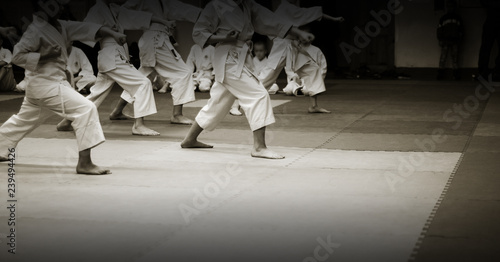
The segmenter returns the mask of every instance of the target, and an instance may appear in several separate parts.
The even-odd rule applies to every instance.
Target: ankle
[[[267,149],[267,146],[263,145],[254,145],[254,150],[257,152],[259,152]]]

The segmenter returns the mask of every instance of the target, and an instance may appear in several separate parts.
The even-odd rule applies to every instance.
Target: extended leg
[[[254,144],[253,149],[251,153],[252,157],[260,158],[273,159],[284,159],[285,157],[267,148],[265,141],[265,135],[266,127],[263,127],[254,131],[253,132]]]
[[[133,117],[126,115],[123,112],[124,109],[128,103],[127,101],[122,98],[120,98],[120,99],[117,103],[117,104],[111,113],[109,117],[110,120],[128,120],[132,118],[134,118]]]
[[[78,165],[77,163],[76,171],[78,174],[95,175],[100,175],[111,174],[111,170],[103,168],[96,165],[92,162],[91,157],[91,149],[85,149],[87,150],[80,151],[79,154]]]
[[[213,148],[213,146],[200,142],[197,140],[199,135],[200,135],[203,130],[196,121],[195,121],[189,131],[185,138],[181,144],[182,149],[183,148]]]
[[[324,113],[328,114],[332,112],[330,111],[325,109],[318,106],[318,104],[317,99],[318,95],[317,95],[310,96],[310,98],[311,105],[308,109],[308,112],[311,113]]]
[[[164,46],[156,49],[156,67],[154,68],[159,75],[169,83],[172,90],[171,93],[174,107],[171,118],[171,124],[177,124],[189,125],[193,123],[193,121],[183,115],[183,105],[195,100],[194,85],[191,69],[186,65],[182,59],[174,57],[171,50]]]

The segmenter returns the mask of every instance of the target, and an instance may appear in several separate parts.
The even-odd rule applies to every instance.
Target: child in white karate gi
[[[211,45],[208,46],[202,49],[199,45],[195,44],[192,47],[188,56],[186,63],[193,73],[193,81],[196,88],[201,92],[207,92],[211,89],[213,82],[214,78],[213,67],[213,60],[215,48]]]
[[[324,81],[327,71],[327,64],[325,56],[319,48],[310,44],[303,44],[293,40],[293,47],[296,52],[291,52],[287,57],[285,69],[287,75],[288,83],[287,87],[283,90],[287,95],[305,95],[310,96],[311,105],[308,109],[308,113],[331,113],[331,112],[318,106],[317,96],[326,91]]]
[[[129,61],[128,46],[118,43],[111,38],[104,38],[99,41],[101,49],[98,58],[98,67],[99,71],[95,85],[91,89],[91,93],[87,98],[98,106],[102,103],[109,94],[115,83],[124,89],[121,98],[128,103],[133,104],[134,110],[134,123],[132,130],[132,135],[151,136],[156,136],[160,134],[144,125],[144,117],[157,113],[151,81],[134,67]],[[124,2],[123,0],[97,0],[96,4],[90,9],[84,21],[105,25],[123,33],[125,29],[130,30],[139,30],[150,27],[151,22],[160,22],[167,23],[163,19],[153,16],[149,13],[126,9],[118,4]],[[70,121],[64,119],[58,126],[58,131],[66,131],[71,130],[70,125]],[[126,118],[119,109],[112,112],[110,116],[111,121]]]
[[[0,128],[0,161],[8,161],[9,149],[15,148],[20,141],[49,117],[55,114],[71,120],[75,132],[79,150],[79,159],[76,169],[77,173],[96,175],[109,174],[110,170],[94,165],[91,159],[91,149],[105,141],[96,106],[73,89],[68,82],[66,73],[69,45],[70,41],[93,41],[99,37],[110,38],[119,43],[125,43],[125,35],[114,31],[110,28],[96,24],[57,20],[64,8],[55,1],[41,0],[37,2],[43,6],[52,5],[52,9],[42,8],[33,16],[34,21],[29,26],[19,42],[14,46],[13,63],[28,70],[29,78],[24,101],[18,114],[11,116]]]
[[[68,70],[73,78],[71,82],[74,88],[79,92],[83,93],[87,93],[91,87],[95,84],[96,80],[96,76],[94,74],[93,68],[90,62],[84,52],[80,49],[74,46],[70,46],[70,54],[68,60]]]
[[[195,100],[195,91],[192,72],[175,48],[175,43],[173,36],[176,21],[185,21],[195,23],[202,9],[176,0],[129,0],[123,6],[133,10],[148,12],[156,16],[164,19],[170,21],[170,24],[158,23],[152,23],[144,32],[138,44],[140,51],[141,66],[140,71],[147,76],[155,72],[163,78],[170,85],[173,104],[174,105],[171,120],[171,124],[181,124],[190,125],[194,122],[183,115],[183,105]]]
[[[254,74],[259,78],[261,77],[259,77],[262,72],[266,67],[267,66],[269,61],[267,55],[268,55],[268,51],[266,43],[262,41],[258,41],[260,42],[255,42],[253,48],[254,57],[253,61],[254,65]],[[273,83],[273,84],[269,90],[269,94],[275,94],[279,90],[279,86],[275,83]]]
[[[325,20],[337,22],[344,22],[344,17],[333,17],[323,13],[322,7],[301,8],[296,5],[298,1],[292,0],[281,0],[281,3],[274,13],[275,16],[298,27],[306,25],[314,21]],[[267,66],[262,71],[259,78],[266,88],[270,88],[276,81],[279,75],[285,66],[287,57],[291,52],[295,52],[298,50],[293,49],[292,43],[292,39],[288,38],[280,38],[278,37],[273,39],[273,46],[268,57],[269,61]]]
[[[297,37],[304,42],[311,42],[314,36],[288,24],[282,22],[274,17],[273,13],[253,0],[214,0],[207,4],[195,25],[193,33],[193,37],[196,43],[203,47],[210,44],[216,44],[214,67],[216,81],[211,90],[211,97],[207,104],[199,113],[192,127],[181,144],[182,148],[212,148],[212,146],[200,142],[196,140],[203,130],[213,130],[227,114],[237,98],[247,118],[254,136],[254,144],[251,156],[270,159],[283,159],[283,156],[267,148],[265,141],[265,131],[267,126],[275,122],[270,98],[266,89],[253,74],[253,66],[249,43],[255,31],[263,35],[276,35],[284,38],[287,34]]]

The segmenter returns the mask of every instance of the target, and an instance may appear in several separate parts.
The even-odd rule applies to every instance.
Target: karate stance
[[[120,97],[126,101],[123,107],[128,103],[133,104],[135,122],[132,128],[132,135],[151,136],[156,136],[160,133],[150,129],[144,125],[144,117],[157,113],[151,81],[138,71],[129,61],[129,55],[127,45],[122,43],[118,43],[112,38],[104,38],[99,41],[101,49],[98,58],[98,67],[99,71],[95,85],[90,89],[91,93],[87,98],[99,107],[108,95],[116,82],[119,85],[125,90]],[[98,0],[94,6],[90,9],[84,21],[105,25],[122,33],[126,30],[139,30],[150,27],[151,22],[166,22],[163,20],[153,16],[149,13],[130,10],[116,4],[124,1]],[[71,130],[70,121],[66,119],[59,123],[57,127],[59,131],[67,131]],[[110,118],[112,120],[127,119],[120,110],[116,110],[111,113]]]
[[[265,142],[265,131],[267,126],[275,122],[273,111],[269,95],[267,91],[253,74],[252,58],[250,54],[249,42],[255,31],[263,35],[276,35],[284,38],[287,34],[297,37],[304,42],[311,42],[314,36],[275,19],[273,13],[253,0],[214,0],[206,6],[195,25],[193,33],[193,37],[196,43],[203,47],[210,44],[216,44],[214,67],[216,81],[211,90],[211,97],[206,105],[199,113],[194,124],[181,144],[182,148],[211,148],[214,147],[200,142],[196,140],[203,130],[213,130],[227,114],[235,100],[238,99],[245,113],[254,136],[254,144],[251,156],[270,159],[283,159],[283,156],[268,149]]]
[[[19,113],[8,119],[0,128],[0,161],[6,161],[10,147],[14,149],[21,140],[54,113],[71,120],[75,132],[79,150],[79,157],[76,172],[80,174],[89,174],[93,175],[110,174],[109,170],[96,166],[91,159],[91,149],[104,142],[105,140],[95,105],[74,90],[68,82],[66,73],[69,45],[70,41],[93,41],[99,37],[110,38],[119,43],[125,43],[125,35],[121,34],[101,25],[87,23],[56,20],[64,8],[60,6],[56,6],[59,13],[50,15],[43,8],[34,15],[33,20],[19,42],[14,48],[13,63],[28,70],[30,79],[26,89],[26,94]],[[41,0],[43,5],[48,0]]]
[[[147,76],[155,72],[170,84],[172,98],[174,107],[171,119],[171,124],[181,124],[190,125],[194,122],[183,115],[183,105],[195,100],[194,87],[192,72],[175,48],[172,35],[175,28],[175,21],[186,21],[195,23],[201,11],[201,9],[192,5],[185,4],[177,0],[129,0],[123,6],[127,8],[152,13],[154,16],[163,18],[171,22],[167,25],[160,23],[153,23],[144,32],[139,42],[141,66],[140,71]],[[123,108],[123,104],[114,110],[119,111]]]
[[[344,17],[333,17],[323,13],[322,7],[301,8],[297,6],[297,1],[293,0],[282,0],[280,5],[274,13],[275,16],[298,27],[306,25],[314,21],[318,21],[323,19],[336,22],[340,22],[344,21]],[[265,87],[269,89],[276,81],[280,73],[286,65],[286,58],[293,52],[295,57],[298,50],[292,46],[292,41],[291,37],[283,38],[278,37],[273,39],[273,46],[268,58],[269,60],[268,65],[264,68],[259,76],[259,78]],[[329,113],[326,111],[314,107],[308,111],[311,113],[322,113],[320,112]],[[274,89],[269,91],[274,92]]]
[[[327,72],[327,63],[324,55],[319,48],[310,44],[302,44],[295,41],[293,42],[294,48],[299,52],[291,52],[291,54],[287,56],[287,61],[285,69],[287,76],[288,84],[284,91],[287,95],[306,95],[310,97],[311,105],[308,109],[309,113],[331,113],[331,112],[318,106],[318,95],[326,91],[324,80]]]

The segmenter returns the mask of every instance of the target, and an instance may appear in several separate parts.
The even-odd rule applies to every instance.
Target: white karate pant
[[[124,90],[121,97],[129,103],[133,104],[134,112],[134,118],[139,118],[151,115],[157,113],[156,105],[153,92],[151,81],[140,72],[132,65],[122,60],[118,59],[116,61],[116,68],[107,72],[98,74],[95,85],[90,89],[91,94],[86,97],[98,107],[99,107],[109,94],[115,83],[121,86]]]
[[[72,121],[72,126],[75,131],[79,152],[94,147],[106,141],[99,120],[99,116],[95,105],[77,92],[66,82],[57,84],[60,91],[58,95],[52,97],[39,99],[29,98],[25,97],[20,110],[18,114],[11,116],[0,128],[0,147],[1,151],[0,155],[6,156],[8,148],[15,148],[22,139],[40,125],[48,118],[55,114]]]
[[[177,52],[176,53],[178,58],[174,57],[173,53],[168,48],[165,43],[162,47],[156,47],[156,64],[154,68],[150,67],[142,67],[139,69],[143,74],[147,76],[155,71],[168,82],[169,82],[172,89],[171,93],[174,105],[182,105],[190,102],[195,101],[194,85],[192,71],[185,63]]]
[[[324,80],[325,77],[322,72],[321,67],[312,61],[307,64],[303,66],[295,72],[302,80],[304,85],[303,92],[306,95],[313,96],[326,91]]]
[[[213,84],[213,80],[214,78],[213,74],[213,70],[199,70],[193,74],[193,82],[195,86],[198,86],[198,89],[202,92],[209,92]]]
[[[281,72],[284,68],[286,64],[286,59],[290,48],[291,40],[289,39],[281,39],[277,38],[273,40],[273,46],[270,53],[268,57],[268,64],[261,71],[258,77],[266,89],[268,89],[274,84],[275,84]],[[276,63],[276,67],[269,67],[270,63],[274,66]]]
[[[264,67],[261,71],[258,77],[261,82],[266,89],[272,88],[270,87],[274,84],[275,84],[281,72],[284,68],[286,64],[286,52],[283,54],[280,59],[279,57],[279,62],[276,68],[277,69],[274,69],[268,66],[264,66]]]
[[[284,91],[286,95],[292,95],[299,96],[298,93],[299,90],[302,89],[303,89],[303,83],[297,83],[294,81],[289,81],[287,85],[283,90]]]
[[[95,85],[96,79],[97,79],[96,76],[92,75],[84,75],[79,81],[75,83],[77,91],[81,91],[84,88],[89,85]]]
[[[273,124],[275,121],[271,100],[267,91],[261,83],[249,71],[244,69],[240,77],[235,75],[237,64],[231,56],[228,56],[228,60],[226,63],[225,77],[222,84],[216,81],[210,92],[210,98],[206,106],[202,108],[196,118],[196,122],[205,130],[210,131],[214,130],[216,127],[229,112],[236,98],[239,100],[240,106],[244,111],[250,125],[252,132],[266,126]],[[248,61],[252,58],[248,55],[246,59]]]

